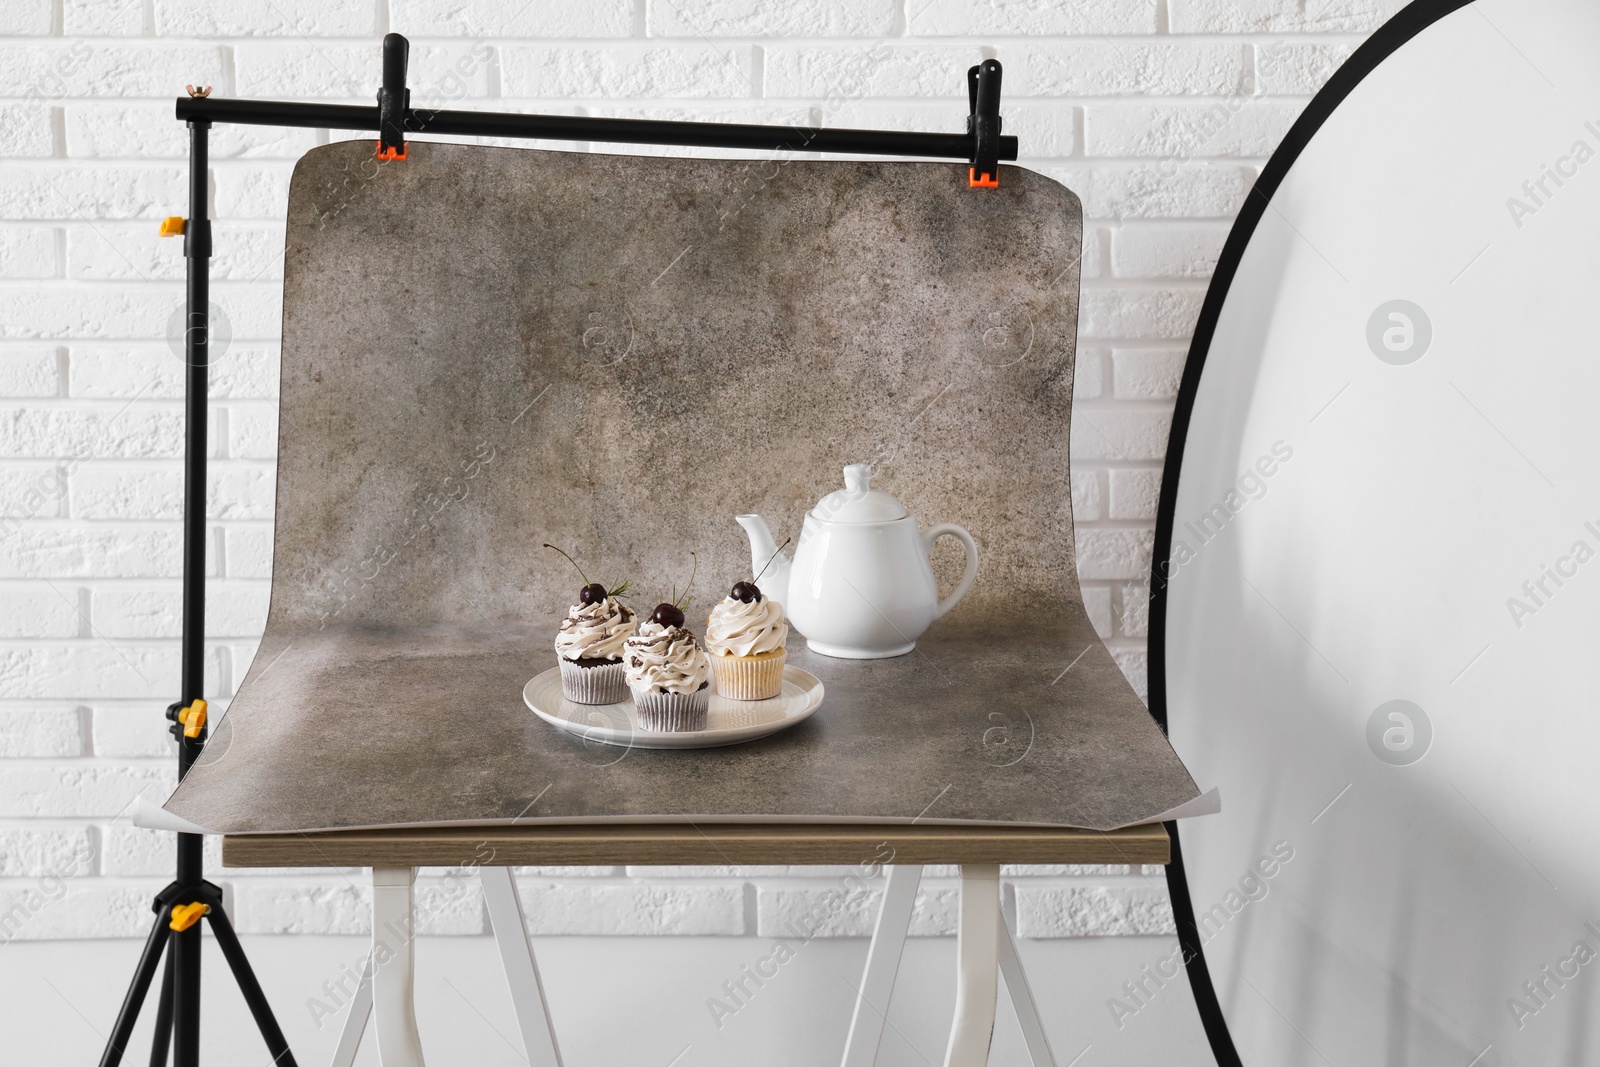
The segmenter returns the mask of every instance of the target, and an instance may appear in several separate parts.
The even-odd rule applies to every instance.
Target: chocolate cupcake
[[[555,639],[564,695],[575,702],[587,704],[611,704],[627,699],[628,690],[623,655],[626,643],[636,630],[636,614],[614,597],[608,596],[597,602],[572,606]]]
[[[624,647],[637,628],[635,613],[620,601],[628,586],[627,581],[609,591],[599,583],[589,583],[579,568],[586,584],[580,591],[579,604],[572,605],[555,639],[564,697],[575,702],[586,704],[608,704],[622,702],[629,694],[623,659]],[[547,544],[551,548],[572,560],[566,553]]]
[[[627,682],[632,691],[641,729],[652,732],[676,732],[701,730],[706,727],[710,694],[709,668],[706,656],[693,633],[683,626],[683,612],[672,604],[662,604],[626,643],[624,652]]]

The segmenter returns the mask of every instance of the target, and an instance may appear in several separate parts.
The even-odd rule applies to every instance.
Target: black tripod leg
[[[151,1067],[166,1067],[172,1031],[173,977],[175,966],[175,954],[168,953],[162,983],[159,991],[157,1012],[152,1042]]]
[[[200,1067],[199,1043],[200,1035],[201,967],[201,926],[197,923],[173,936],[172,952],[175,958],[173,996],[173,1067]]]
[[[131,1037],[140,1010],[170,935],[168,908],[161,908],[148,938],[134,976],[101,1059],[99,1067],[116,1067],[121,1061],[126,1046]]]
[[[206,917],[211,922],[213,935],[232,970],[238,984],[277,1067],[297,1067],[282,1032],[255,976],[249,962],[225,912],[219,907],[213,907]]]

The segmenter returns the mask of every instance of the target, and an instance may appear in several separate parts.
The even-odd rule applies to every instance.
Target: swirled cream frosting
[[[635,613],[616,598],[608,596],[602,601],[587,605],[572,605],[568,618],[562,622],[555,640],[555,649],[561,657],[569,660],[590,659],[622,659],[627,639],[636,632]]]
[[[728,597],[712,608],[706,633],[706,647],[712,654],[744,656],[774,651],[785,646],[788,630],[781,604],[767,597],[747,603]]]
[[[692,633],[683,627],[668,627],[648,621],[640,626],[637,634],[627,640],[625,654],[627,680],[632,687],[684,694],[696,693],[707,683],[709,668],[707,658]]]

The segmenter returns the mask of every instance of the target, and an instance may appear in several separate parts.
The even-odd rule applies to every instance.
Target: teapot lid
[[[908,510],[892,495],[869,487],[873,471],[869,464],[852,464],[844,468],[845,488],[829,493],[821,499],[812,511],[812,516],[820,521],[855,523],[886,522],[906,518]]]

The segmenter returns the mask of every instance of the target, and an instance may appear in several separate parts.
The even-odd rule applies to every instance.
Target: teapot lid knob
[[[903,505],[891,495],[871,487],[873,468],[868,464],[852,464],[844,467],[845,488],[833,492],[823,497],[811,514],[819,521],[842,522],[886,522],[905,518],[908,513]]]

